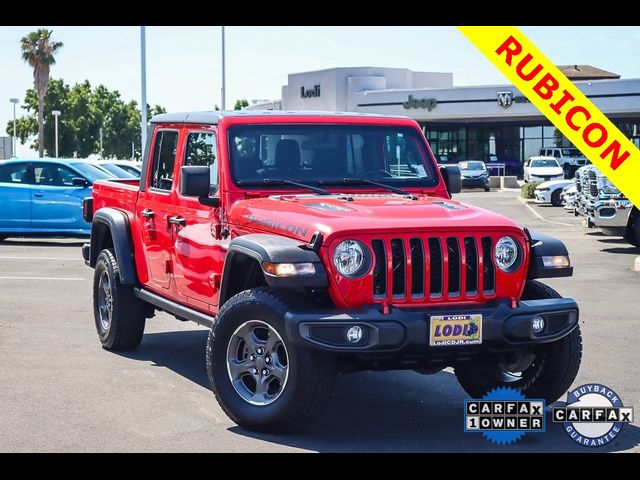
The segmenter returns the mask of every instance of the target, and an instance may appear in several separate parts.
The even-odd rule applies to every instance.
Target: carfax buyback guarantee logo
[[[572,440],[581,445],[589,447],[597,447],[606,445],[615,439],[619,434],[624,424],[633,422],[633,407],[624,407],[618,395],[608,387],[600,384],[586,384],[568,392],[566,406],[553,408],[553,423],[563,423],[563,428]]]

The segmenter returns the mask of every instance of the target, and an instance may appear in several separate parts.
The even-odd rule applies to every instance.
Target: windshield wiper
[[[283,179],[276,179],[264,178],[266,179],[255,181],[239,181],[236,183],[240,186],[244,186],[277,185],[288,185],[300,187],[305,188],[317,194],[322,195],[331,195],[331,193],[324,189],[306,184],[297,182],[291,180]]]
[[[356,185],[363,184],[375,186],[385,189],[394,193],[402,195],[416,201],[418,197],[403,189],[379,182],[367,179],[349,178],[345,178],[341,181],[334,181],[336,182],[322,180],[318,182],[321,185],[337,184],[348,185]]]

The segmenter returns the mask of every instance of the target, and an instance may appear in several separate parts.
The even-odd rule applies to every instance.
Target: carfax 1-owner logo
[[[633,408],[624,406],[619,396],[609,387],[599,384],[586,384],[568,392],[566,407],[553,407],[553,423],[563,423],[563,428],[572,440],[584,446],[591,447],[597,447],[607,445],[619,435],[625,423],[633,423]]]
[[[464,432],[482,433],[489,440],[500,445],[515,443],[527,433],[541,433],[545,431],[545,399],[526,399],[522,393],[512,388],[500,387],[489,392],[481,399],[465,399],[464,423]]]

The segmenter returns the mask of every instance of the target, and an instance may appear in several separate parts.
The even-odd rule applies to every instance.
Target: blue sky
[[[415,70],[453,72],[455,85],[506,83],[504,77],[453,27],[227,27],[227,108],[238,98],[257,99],[277,99],[289,73],[343,66],[405,67]],[[171,111],[212,109],[215,104],[220,104],[220,27],[147,27],[147,99],[150,104],[159,103]],[[102,84],[119,91],[124,98],[140,100],[140,27],[79,27],[45,26],[54,30],[54,39],[65,42],[50,75],[55,78],[63,77],[68,84],[89,79],[92,85]],[[623,78],[640,78],[640,27],[522,27],[525,34],[556,64],[589,64],[621,74]],[[19,43],[21,36],[42,26],[0,27],[0,128],[3,136],[6,122],[13,117],[9,97],[23,98],[25,90],[33,85],[32,69],[20,59]],[[27,147],[18,145],[18,155],[29,155]]]

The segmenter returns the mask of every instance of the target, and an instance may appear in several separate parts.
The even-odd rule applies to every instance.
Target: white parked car
[[[142,169],[142,163],[128,160],[101,160],[97,162],[105,169],[116,175],[120,178],[140,178]],[[126,172],[129,176],[122,175],[122,171]]]
[[[534,192],[535,202],[541,204],[551,203],[554,206],[561,206],[562,202],[561,195],[565,187],[575,184],[574,180],[554,180],[552,181],[544,182],[537,186]]]
[[[570,186],[564,189],[561,195],[562,201],[564,205],[564,209],[570,211],[575,211],[575,203],[576,197],[578,192],[576,183]]]
[[[540,156],[536,156],[528,158],[524,165],[524,182],[543,182],[553,180],[559,180],[564,179],[564,173],[562,168],[554,157]]]
[[[569,148],[565,147],[549,147],[540,149],[540,156],[548,156],[556,158],[563,169],[566,179],[573,178],[575,171],[579,168],[589,163],[585,156],[581,153],[579,149],[572,147]]]

